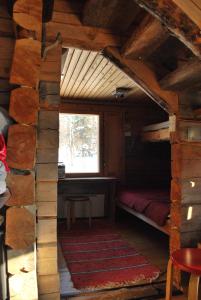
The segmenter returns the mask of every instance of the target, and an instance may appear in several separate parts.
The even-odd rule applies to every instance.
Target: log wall
[[[10,95],[10,91],[12,87],[9,82],[10,69],[11,67],[14,48],[15,40],[14,35],[13,24],[11,18],[7,12],[6,3],[1,1],[0,6],[0,47],[1,51],[0,52],[0,106],[5,107],[3,108],[8,108],[9,104]]]

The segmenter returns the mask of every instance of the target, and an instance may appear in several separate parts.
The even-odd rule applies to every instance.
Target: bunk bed
[[[142,134],[142,141],[147,142],[157,142],[168,141],[170,140],[169,121],[165,121],[167,122],[163,122],[155,124],[150,125],[143,127]]]
[[[135,188],[128,186],[130,187],[121,187],[118,192],[118,197],[117,206],[152,226],[161,231],[169,235],[170,231],[170,191],[166,188]],[[169,121],[153,124],[143,127],[141,135],[141,140],[144,142],[162,142],[169,141],[170,137],[169,128]]]

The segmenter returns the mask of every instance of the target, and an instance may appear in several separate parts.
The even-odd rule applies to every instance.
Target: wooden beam
[[[121,56],[117,49],[109,47],[102,54],[109,59],[118,67],[129,76],[129,77],[133,79],[138,86],[157,103],[165,110],[170,113],[174,113],[178,112],[178,96],[176,93],[162,90],[158,83],[154,73],[150,68],[141,61],[137,60],[130,60],[125,58]]]
[[[167,27],[172,33],[176,37],[190,49],[196,56],[201,57],[201,35],[199,26],[194,22],[193,16],[190,10],[188,15],[175,3],[176,1],[171,0],[167,1],[153,0],[135,0],[135,2],[154,16],[159,19],[159,21]]]
[[[108,46],[113,46],[117,47],[122,45],[123,40],[120,36],[112,34],[110,30],[105,29],[101,29],[93,27],[83,26],[77,26],[72,24],[68,24],[52,22],[48,22],[46,25],[46,37],[48,42],[54,42],[58,32],[60,32],[62,37],[62,43],[63,47],[71,47],[89,50],[94,50],[99,51],[104,48]]]
[[[161,43],[162,45],[168,37],[168,33],[167,31],[158,20],[149,14],[142,20],[142,21],[140,25],[135,29],[133,33],[126,43],[122,50],[122,52],[125,56],[126,57],[134,59],[141,58],[145,58],[151,55],[156,49],[160,47]]]
[[[182,65],[177,69],[166,76],[160,81],[160,85],[163,89],[180,90],[184,90],[190,88],[194,85],[199,83],[200,81],[201,66],[201,62],[198,60],[192,60]]]
[[[84,7],[83,12],[83,16],[82,20],[84,25],[88,26],[92,26],[100,28],[106,28],[111,29],[115,32],[120,32],[124,33],[130,26],[133,22],[137,14],[139,13],[140,9],[134,1],[127,1],[125,6],[125,1],[107,0],[87,0]]]

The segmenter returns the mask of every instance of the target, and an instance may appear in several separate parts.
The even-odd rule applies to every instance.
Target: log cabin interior
[[[6,180],[7,190],[0,195],[0,247],[0,299],[24,300],[93,299],[165,299],[166,271],[169,256],[177,249],[201,247],[201,85],[200,81],[201,63],[201,4],[199,0],[113,0],[109,1],[103,0],[0,0],[0,122],[1,136],[6,142],[8,170]],[[174,273],[175,299],[186,299],[186,288],[188,280],[177,268]],[[0,151],[0,160],[4,168],[5,162]]]

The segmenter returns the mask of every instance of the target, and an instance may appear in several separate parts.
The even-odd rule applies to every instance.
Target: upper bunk
[[[147,142],[156,142],[169,141],[170,139],[169,121],[165,121],[165,122],[158,123],[145,126],[144,128],[143,126],[141,137],[142,137],[142,141]]]

